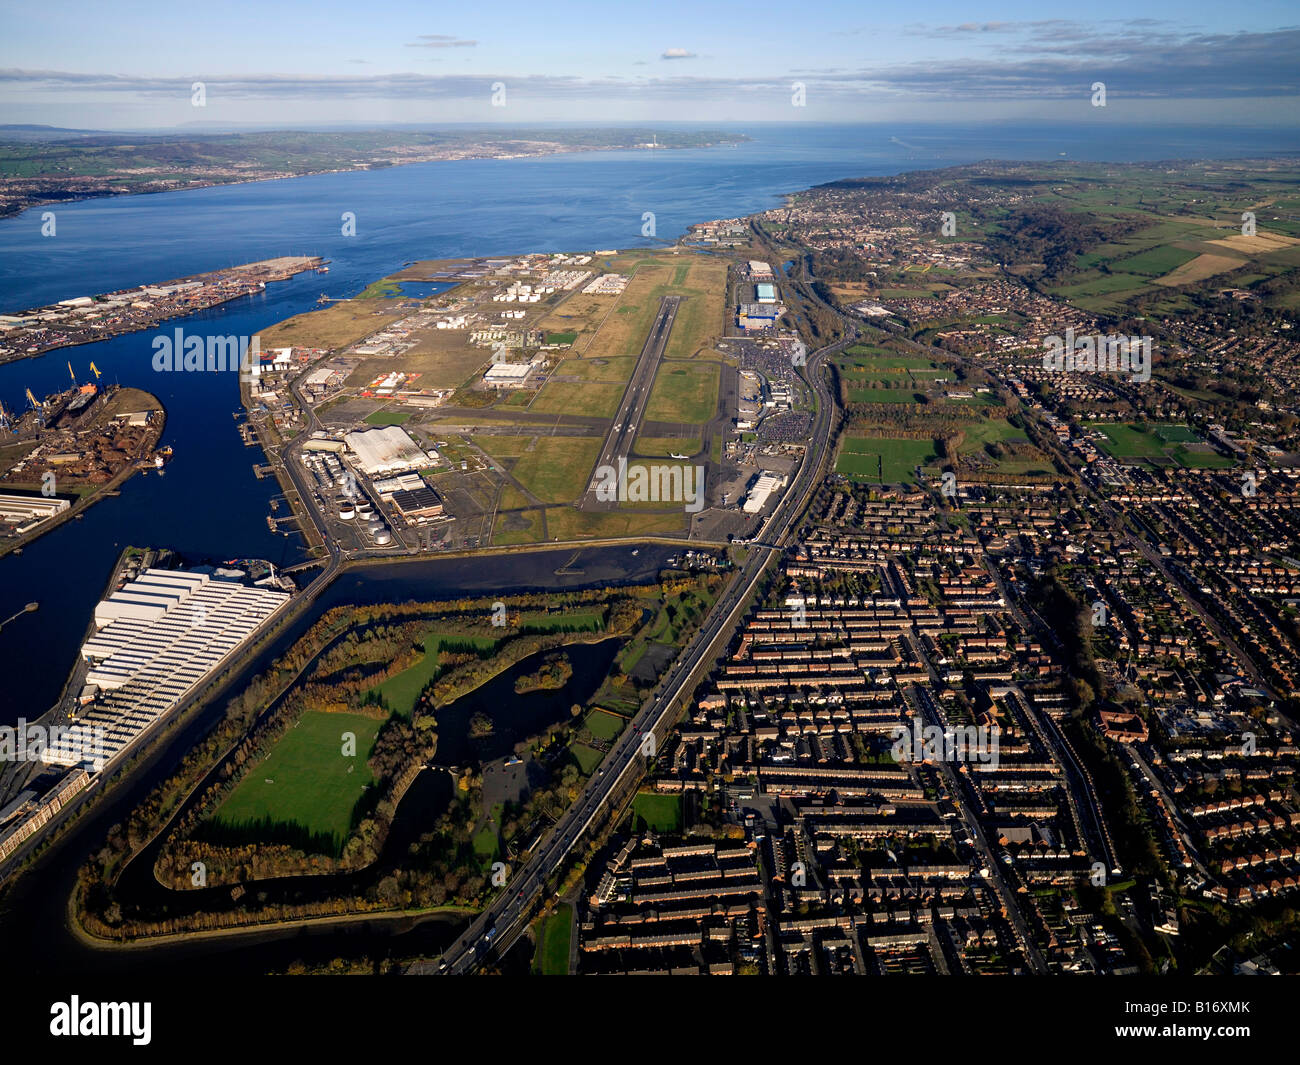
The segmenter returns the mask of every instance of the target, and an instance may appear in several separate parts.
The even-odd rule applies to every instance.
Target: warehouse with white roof
[[[748,496],[742,508],[745,513],[755,514],[761,511],[773,493],[785,485],[786,479],[779,475],[764,470],[749,491]]]
[[[99,606],[109,605],[106,614],[96,610],[97,632],[82,645],[81,655],[89,665],[85,683],[98,689],[96,701],[75,720],[85,731],[65,735],[41,754],[46,762],[100,770],[207,678],[227,657],[247,642],[290,597],[283,592],[210,577],[208,573],[149,569],[121,589],[125,593],[135,585],[152,584],[152,591],[134,592],[125,601],[112,595]]]
[[[369,476],[391,473],[416,468],[427,463],[428,459],[424,452],[400,426],[388,426],[369,430],[349,432],[344,438],[348,448],[355,454],[357,465]]]

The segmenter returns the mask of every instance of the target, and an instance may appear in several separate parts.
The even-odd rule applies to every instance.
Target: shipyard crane
[[[36,400],[29,387],[25,389],[26,397],[32,410],[36,411],[39,428],[44,428],[44,405]]]
[[[89,367],[94,373],[96,377],[97,381],[102,375],[93,361],[90,361]]]
[[[69,371],[70,376],[72,380],[74,387],[77,387],[78,383],[71,365],[70,359],[67,364]]]
[[[0,432],[11,431],[11,424],[10,415],[8,411],[5,407],[2,401],[0,401]]]

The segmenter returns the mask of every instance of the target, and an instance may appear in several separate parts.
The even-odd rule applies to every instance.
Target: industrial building
[[[356,457],[357,465],[369,476],[410,470],[427,464],[430,460],[406,432],[398,425],[361,431],[348,432],[344,440]]]
[[[410,524],[442,516],[444,510],[442,500],[434,490],[425,485],[413,490],[400,489],[392,494],[392,503]]]
[[[304,386],[307,390],[316,393],[327,392],[342,385],[345,377],[339,370],[330,366],[320,366],[310,371],[305,377]]]
[[[15,526],[18,533],[24,533],[40,523],[70,508],[69,500],[51,497],[10,493],[0,493],[0,522]]]
[[[756,514],[761,511],[773,493],[785,485],[786,480],[783,476],[767,471],[763,471],[750,489],[746,500],[742,508],[746,514]]]
[[[750,330],[770,328],[775,326],[778,318],[784,312],[784,307],[776,303],[746,303],[740,305],[738,309],[738,323],[743,329]]]
[[[0,861],[5,859],[42,828],[71,799],[88,785],[90,777],[84,769],[76,768],[65,774],[39,798],[33,790],[24,791],[17,800],[0,812]]]
[[[95,609],[97,632],[82,645],[81,654],[89,666],[85,682],[95,690],[95,699],[77,719],[86,732],[66,734],[41,755],[48,762],[98,771],[180,702],[251,637],[290,598],[286,593],[247,585],[201,571],[148,569],[120,591],[129,593],[125,601],[112,595]]]
[[[117,620],[130,619],[144,621],[156,621],[208,581],[208,574],[148,569],[138,578],[128,583],[95,606],[94,619],[97,629]]]
[[[760,283],[755,286],[756,290],[756,299],[759,304],[772,304],[777,302],[777,298],[775,286],[770,283]]]
[[[489,387],[497,389],[523,387],[526,383],[534,368],[533,363],[515,363],[499,362],[492,365],[484,374],[483,381]]]

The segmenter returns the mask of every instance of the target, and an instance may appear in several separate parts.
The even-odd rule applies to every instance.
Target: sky
[[[923,5],[837,0],[777,5],[679,0],[633,5],[621,0],[493,0],[477,3],[233,0],[210,3],[0,1],[0,121],[101,129],[166,129],[191,126],[574,122],[985,122],[1076,120],[1265,126],[1300,124],[1300,5],[1291,0],[1231,4],[1216,0],[1092,0],[1088,2],[933,0]],[[1105,108],[1094,106],[1098,82],[1105,86]]]

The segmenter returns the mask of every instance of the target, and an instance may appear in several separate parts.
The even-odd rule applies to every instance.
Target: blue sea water
[[[990,159],[1138,161],[1295,155],[1300,148],[1296,132],[1261,129],[1143,129],[1090,121],[1074,127],[917,127],[786,125],[734,127],[753,139],[734,148],[582,153],[529,159],[446,162],[58,205],[56,237],[41,237],[41,208],[0,222],[0,313],[286,254],[320,255],[332,262],[329,275],[306,274],[236,303],[164,324],[194,332],[249,335],[314,306],[318,295],[351,296],[375,279],[417,259],[639,246],[646,211],[653,213],[658,237],[672,239],[693,222],[742,215],[779,205],[784,194],[834,179],[939,167]],[[244,447],[236,431],[237,383],[234,375],[155,373],[150,364],[152,333],[139,333],[0,366],[0,401],[21,410],[26,387],[39,396],[67,386],[67,361],[84,380],[92,359],[108,380],[158,394],[169,412],[164,440],[176,453],[164,476],[134,476],[120,492],[0,563],[0,620],[34,599],[42,608],[0,628],[0,724],[39,714],[55,701],[76,654],[77,644],[116,558],[125,544],[167,545],[193,557],[262,557],[284,563],[298,558],[298,540],[270,533],[264,521],[276,485],[252,477],[260,451]],[[342,213],[355,214],[356,236],[342,236]]]

